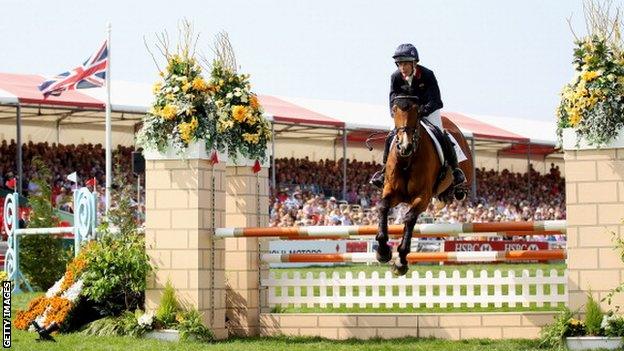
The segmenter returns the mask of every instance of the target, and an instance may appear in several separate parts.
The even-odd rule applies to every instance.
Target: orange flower
[[[67,316],[72,309],[73,305],[69,300],[59,297],[53,297],[49,299],[50,301],[49,305],[51,307],[46,317],[44,324],[46,326],[53,322],[55,322],[60,325],[64,322]]]
[[[17,329],[22,330],[27,330],[31,322],[35,320],[39,315],[43,314],[48,305],[48,299],[44,296],[39,296],[31,301],[28,308],[24,311],[18,311],[15,320],[14,324]]]
[[[258,110],[260,106],[257,96],[253,95],[252,95],[250,99],[250,105],[253,110]]]

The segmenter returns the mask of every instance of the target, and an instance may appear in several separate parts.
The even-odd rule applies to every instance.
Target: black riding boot
[[[382,166],[381,170],[374,173],[369,183],[379,188],[383,188],[385,171],[385,165],[387,161],[389,151],[393,137],[393,133],[389,133],[386,138],[383,156]]]
[[[445,142],[447,143],[446,148],[446,158],[448,163],[452,170],[453,180],[454,178],[453,185],[454,186],[464,183],[466,180],[465,176],[463,172],[459,167],[457,157],[455,150],[453,141],[452,141],[448,132],[444,130]]]

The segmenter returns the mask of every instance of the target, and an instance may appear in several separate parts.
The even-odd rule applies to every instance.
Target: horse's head
[[[417,103],[417,98],[413,96],[398,96],[394,98],[392,110],[394,119],[396,137],[395,139],[398,156],[405,158],[411,156],[418,146],[419,138],[419,106]]]

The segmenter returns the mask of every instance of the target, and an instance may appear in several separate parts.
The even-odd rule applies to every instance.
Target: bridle
[[[407,126],[407,122],[409,122],[409,114],[408,116],[408,120],[403,126],[395,127],[392,132],[395,136],[394,142],[395,142],[398,156],[402,158],[407,158],[411,156],[416,150],[418,146],[419,142],[420,136],[418,132],[420,123],[417,119],[416,126],[413,127]],[[410,141],[408,145],[409,149],[407,154],[401,155],[401,145],[398,138],[396,136],[399,132],[409,133],[412,132],[412,136]],[[398,95],[392,100],[398,100],[402,99],[414,102],[418,102],[418,97],[410,95]]]

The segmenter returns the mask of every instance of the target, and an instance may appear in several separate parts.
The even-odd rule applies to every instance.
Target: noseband
[[[415,152],[419,142],[419,138],[418,127],[401,126],[403,127],[397,127],[392,131],[395,136],[399,133],[398,132],[402,131],[407,134],[409,131],[413,131],[412,136],[409,144],[413,146],[409,154],[404,156],[400,154],[399,149],[400,151],[400,146],[399,139],[395,137],[394,141],[397,147],[397,152],[399,157],[407,157],[411,156],[413,152]]]

